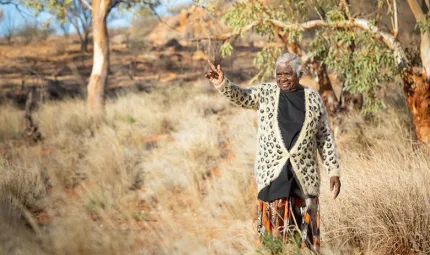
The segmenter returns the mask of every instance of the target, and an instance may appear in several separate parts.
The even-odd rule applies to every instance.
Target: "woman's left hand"
[[[333,199],[336,199],[340,192],[341,185],[340,178],[337,176],[333,176],[331,177],[330,178],[330,191],[334,192],[333,193]]]

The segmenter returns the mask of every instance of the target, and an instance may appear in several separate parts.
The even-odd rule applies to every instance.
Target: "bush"
[[[47,39],[49,35],[53,34],[54,30],[52,28],[48,27],[44,28],[40,28],[35,24],[31,24],[27,23],[22,27],[17,30],[16,35],[18,37],[22,38],[22,43],[27,44],[33,41],[37,42],[39,41],[43,41]]]

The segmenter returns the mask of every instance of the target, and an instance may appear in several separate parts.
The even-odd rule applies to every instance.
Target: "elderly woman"
[[[258,111],[258,138],[254,172],[258,190],[258,232],[260,244],[264,233],[280,237],[287,243],[289,236],[300,233],[302,247],[308,247],[314,250],[319,251],[319,230],[320,224],[319,207],[320,177],[317,158],[317,150],[320,154],[324,165],[330,177],[330,189],[333,193],[333,200],[337,197],[340,191],[341,184],[339,179],[340,171],[334,140],[329,124],[327,112],[319,93],[315,90],[301,86],[299,82],[302,73],[300,57],[296,54],[286,53],[279,57],[275,64],[275,72],[276,84],[270,83],[244,88],[234,84],[225,77],[220,65],[216,67],[209,61],[210,70],[205,76],[218,90],[232,102],[242,107]]]

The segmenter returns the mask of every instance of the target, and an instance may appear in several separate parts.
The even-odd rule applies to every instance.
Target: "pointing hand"
[[[221,65],[217,65],[217,67],[209,60],[208,59],[208,63],[210,70],[205,74],[205,78],[207,78],[213,85],[217,86],[221,84],[222,83],[224,79],[224,75],[223,71],[220,66]]]

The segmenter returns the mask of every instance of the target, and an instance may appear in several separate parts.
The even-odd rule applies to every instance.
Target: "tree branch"
[[[344,13],[348,19],[352,19],[351,18],[349,7],[349,1],[345,0],[341,0],[340,3],[342,8],[344,12]]]
[[[382,41],[387,47],[393,51],[396,63],[402,71],[410,67],[410,64],[402,47],[399,41],[391,34],[383,31],[379,28],[370,24],[369,20],[363,19],[355,19],[339,22],[328,23],[323,20],[313,20],[301,23],[289,24],[273,19],[268,20],[276,27],[291,30],[296,30],[300,31],[315,28],[327,27],[328,28],[357,28],[371,33],[377,39]],[[254,21],[236,32],[223,34],[214,35],[211,37],[205,37],[191,40],[193,41],[204,40],[219,40],[224,41],[244,33],[250,30],[261,23],[260,21]]]
[[[23,14],[25,14],[29,17],[31,16],[30,14],[21,9],[19,4],[12,0],[0,0],[0,5],[11,5],[15,6],[16,10],[18,10],[18,11],[23,18],[25,18]]]
[[[397,38],[398,34],[398,17],[397,4],[397,0],[393,0],[393,9],[394,15],[393,13],[394,17],[394,29],[393,33],[395,38]]]
[[[109,13],[118,5],[124,2],[121,0],[115,0],[117,1],[113,1],[109,7],[108,12]]]
[[[92,10],[92,6],[87,2],[85,1],[87,0],[80,0],[83,5],[89,9]]]
[[[152,12],[159,20],[161,22],[167,26],[169,28],[176,31],[176,29],[172,27],[166,22],[162,19],[160,15],[156,12],[155,7],[153,4],[149,3],[148,6],[151,10]]]
[[[420,6],[416,0],[408,0],[408,3],[411,10],[412,11],[415,18],[417,22],[424,22],[426,18],[424,13]]]
[[[254,21],[254,22],[249,24],[238,31],[224,34],[213,35],[212,37],[205,37],[193,39],[191,41],[211,40],[215,40],[224,41],[240,35],[250,30],[261,23],[260,21]]]
[[[378,27],[371,25],[369,21],[364,19],[353,19],[351,20],[342,22],[330,23],[320,20],[315,20],[302,23],[298,24],[287,24],[277,20],[269,20],[274,25],[285,29],[298,30],[307,30],[313,28],[321,27],[338,28],[358,28],[367,31],[371,33],[378,39],[385,43],[387,47],[393,50],[395,59],[397,64],[402,70],[409,67],[409,63],[406,57],[406,55],[399,41],[392,35],[386,32],[382,31]]]

